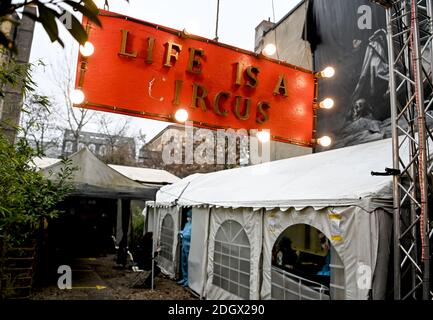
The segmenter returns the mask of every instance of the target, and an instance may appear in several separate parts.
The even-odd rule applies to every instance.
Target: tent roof
[[[181,179],[165,170],[145,168],[139,167],[134,167],[118,165],[113,165],[109,164],[108,166],[114,169],[127,177],[131,179],[139,182],[150,183],[166,184],[175,183]]]
[[[176,176],[172,174],[165,170],[147,168],[116,165],[108,164],[108,166],[130,179],[141,183],[158,184],[164,185],[165,184],[170,184],[178,181],[181,179]],[[45,168],[61,161],[62,160],[57,158],[39,157],[35,157],[33,161],[36,167],[40,169],[45,169]]]
[[[110,198],[128,198],[141,199],[145,200],[154,198],[158,187],[154,186],[146,186],[132,180],[106,165],[90,152],[86,147],[68,157],[71,162],[71,166],[79,168],[74,173],[71,181],[75,189],[70,195],[85,196],[90,196]],[[55,175],[60,172],[64,166],[62,162],[58,162],[44,168],[42,172],[52,180]]]
[[[57,158],[39,157],[35,157],[34,159],[33,157],[33,162],[37,169],[43,169],[45,168],[61,161],[62,160]]]
[[[319,153],[261,164],[252,166],[210,173],[199,176],[188,177],[175,184],[161,188],[156,197],[156,206],[163,206],[172,205],[178,197],[178,205],[191,206],[210,205],[235,208],[240,207],[266,208],[270,209],[278,207],[284,210],[293,207],[300,209],[309,206],[320,208],[331,206],[359,205],[370,211],[376,206],[388,207],[392,198],[392,176],[372,176],[371,171],[383,172],[386,167],[392,168],[392,150],[391,139],[387,139],[370,143]],[[372,200],[377,202],[372,206]]]

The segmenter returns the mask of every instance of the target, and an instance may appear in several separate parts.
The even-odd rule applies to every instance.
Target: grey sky
[[[124,0],[110,0],[110,11],[121,13],[136,18],[177,29],[187,28],[193,33],[204,37],[213,39],[215,35],[216,7],[217,0],[160,0],[156,1],[142,0],[130,0],[129,6]],[[261,21],[270,18],[273,22],[272,0],[220,0],[219,32],[218,30],[219,41],[241,48],[253,51],[255,28]],[[65,59],[65,53],[74,53],[73,61],[75,62],[78,49],[77,45],[65,31],[60,32],[67,48],[63,49],[58,45],[51,43],[40,25],[37,25],[31,52],[31,62],[41,58],[47,66],[38,70],[35,77],[42,92],[56,97],[57,93],[54,85],[49,76],[52,72],[58,72],[55,66]],[[140,129],[146,134],[148,141],[169,123],[137,118],[131,118],[129,135],[137,134]],[[275,16],[275,21],[279,20],[301,0],[274,0]],[[97,131],[97,125],[91,124],[84,130],[89,131]],[[114,122],[123,120],[125,116],[113,115]]]

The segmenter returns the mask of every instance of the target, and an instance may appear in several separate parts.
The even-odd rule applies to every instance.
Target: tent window
[[[164,218],[162,222],[161,233],[161,238],[160,243],[161,247],[160,256],[169,260],[173,260],[173,253],[174,231],[174,223],[173,218],[168,213]]]
[[[338,254],[324,234],[314,227],[303,224],[297,224],[289,227],[281,233],[274,245],[272,253],[272,266],[271,275],[272,291],[271,295],[273,299],[300,300],[337,300],[344,299],[345,295],[344,272],[344,266]]]
[[[213,284],[244,299],[249,299],[250,267],[250,244],[246,233],[240,224],[232,220],[228,220],[223,223],[218,230],[215,238],[214,255],[214,267]]]

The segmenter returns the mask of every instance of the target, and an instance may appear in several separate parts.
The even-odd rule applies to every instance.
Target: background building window
[[[73,143],[71,141],[67,141],[65,144],[65,152],[72,152],[73,147]]]
[[[91,152],[94,153],[95,153],[96,148],[94,144],[90,144],[88,147]]]
[[[101,145],[99,149],[99,153],[101,156],[105,156],[106,154],[106,147],[105,145]]]
[[[229,220],[224,222],[218,230],[215,238],[214,261],[214,267],[213,284],[244,299],[249,299],[250,287],[250,243],[247,235],[242,226],[237,221]]]
[[[161,246],[160,256],[164,257],[164,258],[169,260],[173,260],[173,253],[174,231],[174,222],[172,217],[168,214],[167,214],[162,221],[161,234],[160,246]]]

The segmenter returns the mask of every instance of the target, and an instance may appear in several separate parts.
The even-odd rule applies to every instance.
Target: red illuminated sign
[[[103,30],[84,23],[89,29],[89,40],[95,47],[94,54],[86,58],[80,55],[78,67],[77,87],[85,93],[85,102],[80,107],[112,112],[165,121],[175,122],[174,114],[181,108],[188,110],[189,120],[196,126],[214,129],[222,128],[245,129],[269,129],[272,139],[310,147],[313,138],[316,90],[317,81],[313,72],[251,52],[219,43],[215,41],[187,34],[183,32],[141,21],[111,12],[101,10],[100,14]]]

